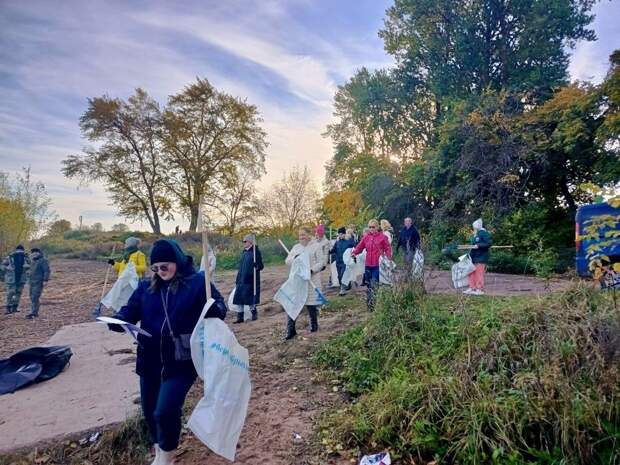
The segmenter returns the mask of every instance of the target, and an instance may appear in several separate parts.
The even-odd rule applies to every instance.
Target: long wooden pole
[[[474,248],[474,246],[472,245],[460,245],[456,248],[458,248],[458,250],[469,250]],[[496,249],[501,249],[514,248],[514,246],[512,245],[504,245],[500,246],[492,246],[489,248]]]
[[[211,288],[210,283],[211,281],[209,261],[209,254],[208,256],[209,248],[208,235],[207,230],[203,207],[203,198],[201,198],[200,209],[200,213],[202,236],[202,248],[203,254],[205,261],[205,277],[206,297],[208,302],[212,297],[211,292]]]
[[[256,240],[256,233],[254,230],[253,235],[253,289],[253,305],[256,306],[257,304],[256,300],[257,292],[257,281],[256,258],[256,249],[257,245]]]
[[[99,301],[103,300],[107,286],[108,281],[109,277],[110,271],[113,267],[113,265],[109,265],[106,271],[102,293]],[[113,258],[115,253],[116,248],[116,244],[114,244],[113,247],[110,257],[111,258]]]

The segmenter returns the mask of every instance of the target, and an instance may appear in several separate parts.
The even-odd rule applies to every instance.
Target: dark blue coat
[[[349,248],[355,247],[355,242],[353,238],[348,239],[338,239],[335,243],[330,252],[335,259],[336,263],[340,265],[344,265],[343,256],[344,252]]]
[[[419,233],[413,224],[412,226],[408,228],[404,227],[400,230],[397,244],[396,251],[397,251],[402,247],[405,251],[409,250],[413,253],[419,247],[420,239]]]
[[[233,303],[236,305],[257,305],[260,301],[260,271],[264,269],[260,249],[256,246],[256,298],[254,298],[253,280],[254,266],[253,248],[246,250],[244,249],[241,255],[240,264],[235,283],[236,288]]]
[[[135,324],[140,322],[140,327],[152,335],[150,336],[138,335],[139,345],[137,351],[136,373],[141,376],[169,378],[181,374],[197,375],[192,361],[176,361],[174,357],[174,345],[165,317],[162,294],[165,296],[168,285],[164,282],[161,288],[155,292],[150,289],[151,282],[143,279],[130,298],[126,306],[121,308],[114,317]],[[175,294],[171,289],[168,295],[168,316],[175,336],[191,334],[198,321],[206,300],[204,272],[195,273],[190,257],[183,257],[187,264],[178,268],[178,275],[182,276]],[[208,311],[206,317],[224,319],[227,309],[224,300],[218,290],[211,284],[212,297],[215,301]],[[110,325],[110,329],[123,331],[119,326]],[[178,247],[178,253],[182,253]]]

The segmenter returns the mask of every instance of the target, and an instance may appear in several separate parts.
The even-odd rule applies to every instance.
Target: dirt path
[[[320,321],[320,332],[313,334],[309,333],[305,313],[300,317],[298,338],[291,344],[280,341],[284,329],[285,317],[279,306],[269,302],[277,289],[286,278],[287,268],[283,266],[268,267],[262,275],[263,302],[268,302],[260,307],[258,321],[232,326],[240,342],[250,351],[253,388],[248,417],[240,441],[236,463],[247,465],[263,463],[274,465],[300,464],[325,464],[313,457],[309,439],[321,412],[332,409],[342,401],[339,392],[328,382],[315,380],[309,356],[321,342],[366,318],[364,306],[353,298],[343,299],[333,296],[339,310],[323,310]],[[27,309],[27,298],[22,299],[21,312],[15,315],[0,316],[0,358],[18,350],[45,342],[63,326],[91,321],[90,313],[99,298],[105,272],[105,264],[68,260],[56,260],[51,263],[54,273],[49,287],[45,289],[41,303],[41,317],[33,321],[23,319]],[[492,295],[536,294],[565,287],[566,281],[545,282],[529,277],[488,274],[487,279],[487,292]],[[213,455],[189,433],[184,432],[177,462],[181,465],[221,465],[230,463]],[[429,292],[455,292],[451,287],[450,275],[446,272],[428,272],[425,286]],[[235,272],[217,272],[216,285],[227,296],[234,282]],[[69,371],[57,377],[59,383],[63,380],[86,390],[86,383],[79,378],[69,379]],[[190,394],[188,405],[190,410],[200,397],[202,383],[196,383]],[[112,333],[114,349],[123,348],[129,338]],[[39,392],[42,397],[49,384],[45,383],[22,392],[34,395]],[[30,407],[20,401],[10,405],[16,412]],[[79,429],[58,427],[53,433],[60,434],[75,432]],[[128,410],[137,390],[133,391],[125,398],[125,406]],[[103,349],[99,349],[101,358],[110,358]],[[102,422],[91,422],[89,427],[100,427]],[[48,438],[39,436],[30,438],[31,442]],[[118,368],[109,367],[104,373],[113,370],[116,376]],[[230,314],[227,321],[231,323],[234,315]],[[131,386],[124,385],[123,389],[130,390]],[[5,299],[2,289],[0,299]]]

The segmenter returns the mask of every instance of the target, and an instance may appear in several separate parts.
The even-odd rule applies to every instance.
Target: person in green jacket
[[[25,252],[24,248],[20,243],[16,248],[0,265],[0,276],[5,283],[7,292],[6,310],[5,314],[9,314],[17,312],[23,289],[28,280],[28,274],[30,266],[30,260],[28,256]]]
[[[463,293],[471,295],[484,295],[484,275],[486,271],[486,266],[489,260],[489,251],[492,244],[492,237],[488,231],[484,229],[482,219],[478,219],[473,222],[473,235],[471,239],[471,243],[473,247],[470,252],[470,256],[472,261],[475,266],[475,270],[468,276],[469,288]]]
[[[38,317],[40,305],[40,299],[43,289],[50,277],[50,271],[49,264],[47,259],[39,248],[32,248],[30,253],[31,263],[29,278],[31,305],[31,312],[25,317],[28,319],[32,319]]]

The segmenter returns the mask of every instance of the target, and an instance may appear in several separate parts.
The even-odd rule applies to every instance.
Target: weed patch
[[[334,371],[354,400],[346,410],[328,418],[322,428],[328,435],[324,438],[335,451],[343,447],[362,451],[388,449],[397,457],[467,464],[509,464],[534,463],[563,464],[617,464],[620,460],[620,376],[618,370],[620,355],[620,336],[619,315],[609,296],[582,285],[578,285],[562,293],[538,299],[516,297],[471,299],[425,295],[407,287],[380,292],[376,309],[367,322],[326,343],[316,353],[315,360],[321,367]]]

